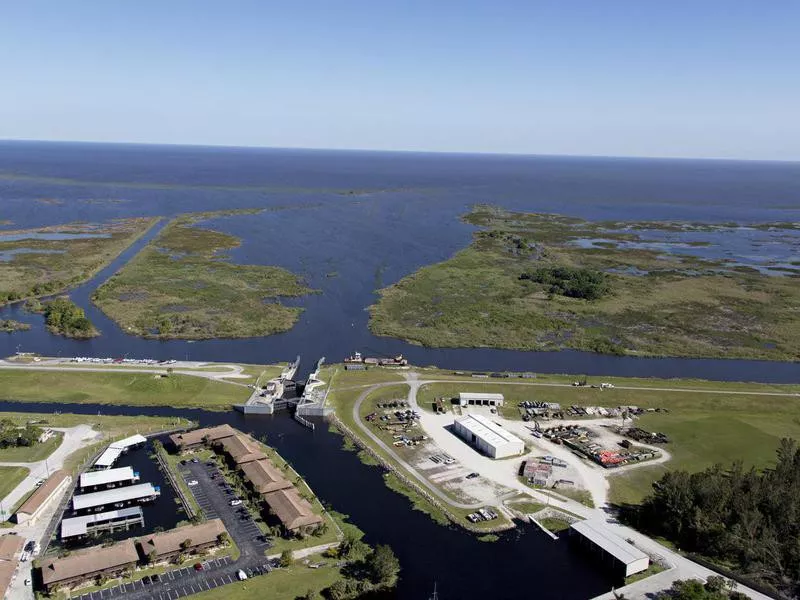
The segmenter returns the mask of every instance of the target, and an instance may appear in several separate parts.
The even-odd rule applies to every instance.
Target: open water
[[[146,237],[88,283],[70,293],[104,334],[84,342],[49,335],[39,317],[9,306],[0,315],[34,324],[33,330],[0,337],[0,356],[19,350],[66,356],[122,356],[263,363],[303,355],[306,369],[322,354],[335,361],[356,350],[379,354],[405,353],[413,363],[463,369],[512,370],[790,382],[800,381],[800,365],[774,362],[613,357],[571,351],[543,353],[476,349],[426,349],[368,333],[366,308],[375,301],[375,291],[426,264],[444,259],[469,243],[473,229],[457,219],[475,203],[494,203],[511,209],[560,213],[592,219],[754,223],[770,221],[800,221],[800,165],[779,163],[450,155],[85,144],[1,142],[0,147],[0,221],[12,221],[0,231],[80,221],[102,222],[113,218],[252,207],[281,209],[217,220],[212,225],[242,238],[243,244],[231,255],[235,262],[280,265],[298,273],[323,293],[298,300],[306,310],[290,332],[265,338],[195,342],[143,340],[126,335],[88,301],[92,291],[140,249]],[[461,530],[436,526],[426,515],[410,510],[407,500],[384,487],[379,470],[362,465],[354,454],[340,451],[341,439],[320,426],[313,434],[284,415],[265,417],[154,408],[153,414],[180,414],[207,424],[223,422],[263,435],[304,474],[317,493],[366,531],[369,543],[390,543],[404,565],[400,586],[389,597],[408,599],[427,598],[437,581],[441,599],[586,599],[614,585],[602,567],[528,527],[519,528],[494,543],[483,543]],[[70,405],[70,412],[138,414],[137,408]],[[64,410],[60,405],[2,404],[15,410]],[[775,255],[788,262],[796,259],[785,248]]]

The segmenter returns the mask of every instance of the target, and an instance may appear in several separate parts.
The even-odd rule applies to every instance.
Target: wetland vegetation
[[[92,300],[127,332],[145,337],[193,339],[249,337],[269,335],[291,329],[303,309],[282,304],[279,300],[284,297],[298,297],[312,292],[295,275],[284,269],[272,266],[232,264],[227,253],[241,243],[235,236],[196,226],[200,221],[246,211],[226,211],[217,213],[199,213],[183,215],[170,222],[153,241],[94,293]]]
[[[87,281],[145,233],[158,220],[153,218],[125,218],[101,224],[89,223],[76,223],[24,230],[3,230],[0,234],[0,305],[24,299],[55,294]]]
[[[568,348],[606,353],[645,356],[675,356],[791,360],[800,359],[800,319],[796,318],[800,299],[799,270],[767,265],[772,275],[728,259],[708,258],[708,240],[698,239],[677,244],[681,251],[672,252],[669,242],[659,241],[659,234],[687,232],[710,236],[739,226],[674,223],[593,222],[551,214],[517,213],[480,205],[464,217],[464,221],[482,228],[475,232],[472,244],[446,261],[425,267],[380,291],[380,299],[371,309],[370,329],[378,335],[392,336],[430,347],[489,347],[529,350],[554,350]],[[797,224],[768,224],[749,228],[793,233]]]
[[[0,320],[0,332],[12,333],[16,331],[23,331],[31,329],[31,325],[14,320],[10,319]]]

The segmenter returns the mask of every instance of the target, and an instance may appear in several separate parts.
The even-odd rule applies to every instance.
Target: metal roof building
[[[85,516],[63,519],[61,525],[61,538],[64,539],[86,535],[98,531],[126,527],[132,524],[144,524],[142,507],[137,506],[118,510],[103,512]]]
[[[135,446],[146,443],[147,439],[143,436],[139,434],[137,434],[127,438],[114,442],[108,447],[113,448],[118,448],[124,451],[130,447]]]
[[[82,510],[89,509],[111,505],[119,505],[120,507],[126,503],[140,501],[145,501],[153,499],[160,494],[160,489],[154,486],[150,483],[141,484],[73,496],[72,502],[74,510]]]
[[[108,469],[112,467],[122,454],[122,449],[109,447],[105,450],[95,462],[93,466],[102,469]]]
[[[649,558],[645,553],[626,541],[610,529],[606,523],[598,519],[593,519],[575,522],[571,526],[571,531],[583,542],[589,543],[595,550],[599,551],[602,555],[623,568],[625,577],[646,570],[649,565]]]
[[[139,480],[139,474],[133,471],[132,467],[122,467],[118,468],[96,471],[92,471],[81,474],[79,481],[79,488],[111,487],[118,487],[123,483],[131,483]]]
[[[454,421],[454,432],[483,453],[493,458],[502,458],[523,454],[525,449],[523,441],[490,420],[480,415],[467,415]]]
[[[472,405],[491,406],[502,406],[504,403],[504,398],[503,394],[497,393],[485,393],[461,392],[459,395],[459,404],[462,406]]]

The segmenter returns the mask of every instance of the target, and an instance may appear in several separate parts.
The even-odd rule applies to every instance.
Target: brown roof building
[[[212,442],[235,435],[239,432],[227,424],[194,430],[190,431],[173,434],[169,436],[173,444],[180,450],[185,450],[195,448],[202,445],[206,439]]]
[[[323,521],[322,517],[313,513],[311,504],[300,496],[296,489],[290,488],[268,493],[263,496],[269,507],[286,529],[293,532],[319,525]]]
[[[134,568],[140,558],[132,538],[114,544],[108,547],[96,546],[75,552],[63,558],[42,559],[40,568],[43,587],[49,592],[60,587],[70,587],[90,580],[100,575],[115,576],[128,569]]]
[[[277,468],[267,459],[261,459],[248,462],[240,465],[245,478],[256,492],[263,494],[292,487],[292,485],[283,475],[281,471]]]
[[[224,438],[217,442],[234,463],[238,465],[258,460],[263,460],[267,459],[266,455],[261,451],[257,444],[241,433],[237,433],[236,435]]]
[[[169,560],[182,553],[195,553],[218,545],[218,535],[228,532],[220,519],[214,519],[197,525],[187,525],[163,532],[149,535],[138,540],[138,543],[143,555],[147,557],[154,553],[155,562]],[[184,547],[184,542],[189,542]]]
[[[51,499],[56,496],[58,492],[65,488],[71,480],[70,474],[63,470],[57,470],[51,474],[45,482],[38,488],[31,495],[18,509],[15,515],[17,523],[26,523],[33,524],[45,509]]]
[[[18,535],[12,534],[0,536],[0,598],[5,598],[9,587],[16,576],[19,563],[19,557],[24,544],[24,539]]]

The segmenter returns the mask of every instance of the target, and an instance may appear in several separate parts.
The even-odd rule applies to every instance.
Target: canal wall
[[[505,531],[516,527],[515,523],[504,524],[486,528],[478,528],[453,513],[446,504],[432,494],[424,487],[409,477],[395,465],[386,459],[369,446],[334,414],[329,416],[331,422],[342,435],[349,439],[359,448],[379,463],[381,467],[393,473],[403,484],[412,489],[423,497],[437,509],[441,511],[451,522],[471,532],[483,534]]]

